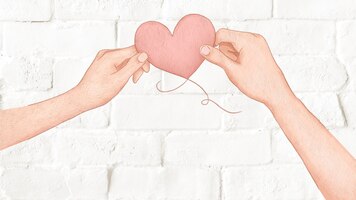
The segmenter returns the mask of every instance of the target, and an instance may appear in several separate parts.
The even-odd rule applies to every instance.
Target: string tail
[[[204,93],[206,97],[205,99],[201,100],[201,104],[204,105],[208,105],[209,103],[210,102],[214,104],[220,109],[225,112],[231,114],[237,114],[242,112],[240,111],[230,111],[224,108],[218,103],[210,98],[208,93],[206,92],[204,88],[194,81],[189,79],[186,79],[183,83],[172,89],[168,90],[162,90],[159,86],[161,82],[162,81],[158,81],[156,84],[156,88],[159,92],[164,93],[168,93],[176,90],[183,86],[185,83],[189,81],[199,87]]]

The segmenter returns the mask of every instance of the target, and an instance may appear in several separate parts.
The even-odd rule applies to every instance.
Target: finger
[[[246,42],[247,38],[250,33],[245,32],[235,31],[227,29],[219,29],[216,34],[216,36],[215,45],[219,45],[224,42],[227,42],[232,44],[237,51],[241,51],[240,50]]]
[[[148,57],[146,53],[138,53],[130,58],[128,62],[121,70],[117,72],[117,75],[121,77],[121,76],[125,78],[125,79],[129,79],[133,74],[135,72],[144,65]]]
[[[150,69],[150,63],[146,61],[146,63],[142,66],[144,67],[142,67],[145,72],[148,73]]]
[[[231,44],[232,43],[227,43],[223,42],[225,43],[220,43],[219,48],[219,50],[223,53],[229,58],[234,61],[237,61],[238,57],[239,54]]]
[[[219,50],[210,46],[206,45],[205,45],[201,47],[200,52],[202,56],[206,58],[206,60],[207,60],[221,67],[225,70],[229,70],[229,69],[237,64],[226,56]]]
[[[110,51],[105,52],[105,55],[112,58],[127,58],[131,57],[136,54],[137,54],[137,52],[135,46],[130,46],[130,47],[114,49],[108,50]]]
[[[144,71],[143,68],[139,68],[135,73],[134,71],[133,78],[132,79],[134,83],[137,83],[139,79],[142,75]]]
[[[103,55],[109,51],[111,50],[109,49],[103,49],[99,51],[98,52],[95,58],[96,59],[100,59]]]

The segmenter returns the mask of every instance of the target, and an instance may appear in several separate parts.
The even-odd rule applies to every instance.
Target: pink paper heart
[[[195,14],[191,14],[183,17],[177,24],[172,35],[167,27],[159,22],[151,21],[146,22],[140,25],[135,34],[135,45],[138,52],[146,52],[149,56],[148,61],[155,66],[160,69],[187,79],[197,70],[204,60],[204,58],[200,54],[200,47],[203,45],[214,45],[215,37],[215,30],[213,25],[209,19],[201,15]]]

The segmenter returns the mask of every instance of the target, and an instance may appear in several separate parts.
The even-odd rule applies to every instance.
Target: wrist
[[[81,93],[81,89],[77,86],[66,92],[67,96],[68,94],[69,103],[71,104],[78,109],[79,112],[82,113],[87,111],[91,109],[86,102],[87,102],[86,99],[85,94],[84,96],[82,91]]]
[[[291,90],[287,91],[289,92],[285,92],[278,95],[274,98],[269,101],[265,103],[266,106],[272,113],[277,110],[284,110],[286,109],[293,104],[299,101],[299,100]]]
[[[266,107],[272,111],[278,108],[284,107],[289,105],[291,103],[298,99],[293,92],[287,83],[283,84],[279,84],[281,85],[274,87],[273,93],[271,93],[271,95],[265,103]]]

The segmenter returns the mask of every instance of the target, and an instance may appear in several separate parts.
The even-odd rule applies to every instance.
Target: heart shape
[[[177,24],[172,34],[166,26],[156,21],[149,21],[140,25],[137,30],[135,36],[135,46],[138,52],[146,52],[148,55],[148,61],[155,66],[160,69],[187,79],[198,69],[204,60],[204,57],[200,55],[200,47],[203,45],[208,45],[213,46],[215,39],[215,30],[213,25],[209,19],[201,15],[195,14],[191,14],[183,17]]]

